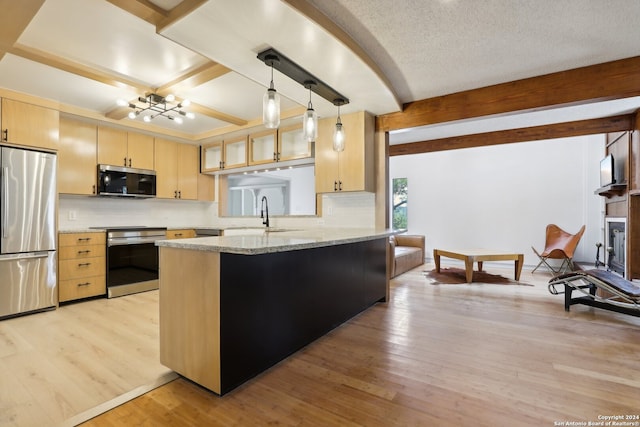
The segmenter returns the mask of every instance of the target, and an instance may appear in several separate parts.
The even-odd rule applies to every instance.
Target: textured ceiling
[[[196,119],[180,127],[168,120],[134,125],[155,132],[163,132],[196,143],[245,126],[260,126],[262,95],[268,84],[269,70],[255,55],[268,46],[278,50],[351,99],[341,112],[367,110],[379,115],[401,110],[403,103],[634,56],[640,56],[640,0],[356,0],[208,0],[199,5],[192,0],[46,0],[12,47],[6,40],[0,40],[0,87],[58,102],[66,110],[80,109],[99,119],[108,117],[117,98],[136,99],[141,93],[168,85],[178,97],[191,99],[201,107]],[[640,108],[637,97],[581,107],[561,109],[421,127],[391,134],[390,143],[409,142],[468,133],[475,129],[492,130],[615,115]],[[289,120],[298,120],[308,101],[308,91],[277,71],[273,77]],[[157,30],[148,16],[161,20],[186,4],[198,5],[183,17]],[[202,67],[214,69],[217,63],[225,70],[191,84],[174,84]],[[337,112],[331,102],[314,97],[314,106],[321,117],[333,116]],[[330,26],[344,31],[352,40],[345,42]],[[99,79],[81,71],[89,69],[108,78]],[[318,19],[310,5],[314,5],[324,16]],[[12,16],[3,16],[6,22],[12,22]],[[121,124],[133,125],[124,118]]]
[[[640,1],[628,0],[483,0],[479,1],[457,0],[346,0],[342,1],[310,0],[314,5],[340,26],[362,45],[389,78],[403,103],[524,78],[640,55],[640,25],[636,22],[640,12]]]

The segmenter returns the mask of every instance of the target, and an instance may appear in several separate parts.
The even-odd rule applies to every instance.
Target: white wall
[[[531,245],[540,251],[544,248],[546,224],[553,223],[574,234],[585,223],[586,231],[579,245],[574,260],[594,262],[596,242],[603,242],[604,200],[593,193],[599,186],[599,163],[604,154],[604,135],[590,136],[511,144],[394,157],[390,157],[390,179],[408,177],[408,232],[426,235],[427,258],[431,259],[433,248],[486,248],[525,253],[525,266],[535,266],[539,261],[531,249]]]

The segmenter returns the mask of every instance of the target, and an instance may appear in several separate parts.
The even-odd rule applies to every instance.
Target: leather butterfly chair
[[[543,264],[554,273],[566,272],[567,268],[574,269],[573,262],[573,258],[575,250],[585,230],[584,224],[576,234],[569,234],[554,224],[549,224],[546,229],[546,233],[545,248],[541,254],[532,246],[534,253],[540,258],[540,262],[532,271],[532,273]],[[556,269],[547,261],[551,259],[562,259],[561,265]]]

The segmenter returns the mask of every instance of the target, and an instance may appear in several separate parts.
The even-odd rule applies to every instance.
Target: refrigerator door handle
[[[3,222],[2,226],[3,232],[3,238],[8,238],[8,194],[9,189],[8,186],[8,167],[2,167],[2,177],[3,187],[2,192],[4,200],[1,201],[3,209]]]
[[[24,253],[4,255],[0,255],[0,262],[5,261],[14,261],[17,259],[29,259],[46,258],[49,256],[49,252],[35,252],[31,253]]]

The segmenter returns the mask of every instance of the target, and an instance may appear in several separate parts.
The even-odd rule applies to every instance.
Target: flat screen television
[[[600,182],[601,188],[616,183],[615,175],[614,161],[612,154],[610,154],[600,161]]]

